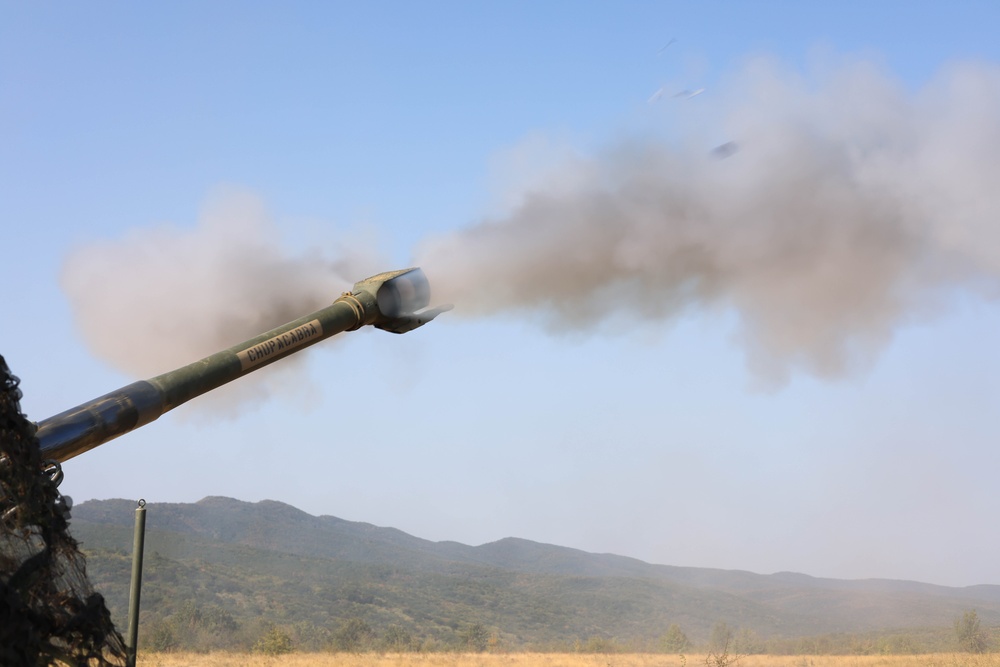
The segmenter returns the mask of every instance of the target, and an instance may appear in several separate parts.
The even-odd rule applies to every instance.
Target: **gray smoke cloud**
[[[370,246],[360,241],[333,260],[319,250],[297,253],[286,248],[261,199],[238,189],[219,189],[205,205],[194,228],[170,224],[134,229],[123,238],[92,243],[76,248],[66,260],[60,283],[69,300],[77,323],[86,343],[98,356],[132,377],[148,378],[198,360],[323,307],[360,278],[377,272],[382,264]],[[309,398],[309,387],[303,384],[298,367],[305,354],[298,354],[229,385],[196,402],[212,413],[232,416],[278,391],[300,402]]]
[[[621,326],[622,321],[665,320],[693,309],[727,309],[738,315],[737,339],[744,345],[754,377],[766,386],[779,386],[797,369],[831,378],[869,365],[900,325],[935,313],[955,288],[973,289],[996,297],[1000,266],[1000,67],[975,63],[953,64],[917,91],[909,91],[874,65],[852,61],[809,78],[786,70],[772,60],[751,61],[719,90],[696,98],[706,112],[688,139],[622,142],[599,155],[569,159],[523,194],[509,213],[425,242],[417,250],[417,263],[427,271],[437,300],[455,303],[455,315],[530,314],[555,332]],[[720,152],[701,139],[721,135],[729,144]]]
[[[956,63],[913,92],[874,65],[848,62],[807,78],[760,58],[694,100],[679,100],[696,119],[673,139],[620,141],[598,155],[584,156],[564,149],[543,155],[543,177],[530,150],[507,161],[508,178],[521,183],[501,214],[418,245],[414,255],[432,282],[435,303],[454,302],[452,317],[506,314],[537,319],[553,332],[629,328],[637,321],[669,322],[678,315],[705,310],[733,312],[753,377],[765,386],[779,387],[795,369],[831,378],[870,365],[901,325],[936,313],[956,288],[996,297],[1000,288],[1000,67],[974,63]],[[61,281],[87,343],[98,355],[132,376],[147,377],[186,364],[326,305],[354,281],[387,268],[369,243],[355,243],[334,262],[320,252],[295,253],[284,249],[262,202],[247,193],[228,191],[213,199],[193,229],[168,225],[132,231],[126,238],[79,247],[67,260]],[[294,372],[295,362],[272,366],[241,382],[242,400],[262,398]]]

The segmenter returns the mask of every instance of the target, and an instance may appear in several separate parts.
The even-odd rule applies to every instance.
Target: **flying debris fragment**
[[[683,90],[677,93],[673,97],[675,98],[690,99],[699,95],[705,92],[706,88],[699,88],[694,90]]]
[[[648,99],[647,103],[651,104],[662,98],[665,93],[665,88],[661,87]]]
[[[674,43],[677,42],[677,38],[671,38],[666,45],[665,45],[657,52],[657,56],[663,53],[666,49]]]
[[[729,141],[716,147],[710,151],[712,157],[719,159],[724,159],[729,157],[736,153],[739,149],[739,146],[734,141]]]

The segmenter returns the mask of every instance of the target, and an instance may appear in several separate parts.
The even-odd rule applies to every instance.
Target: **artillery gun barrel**
[[[354,330],[368,324],[395,333],[404,333],[425,324],[451,306],[427,309],[430,294],[429,285],[422,271],[414,268],[380,274],[356,283],[352,291],[344,293],[331,305],[196,362],[147,380],[135,382],[38,423],[36,432],[44,460],[63,462],[155,420],[169,410],[251,372],[341,332]]]

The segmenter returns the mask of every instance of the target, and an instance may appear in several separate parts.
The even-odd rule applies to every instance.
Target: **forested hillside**
[[[840,581],[790,573],[768,574],[656,565],[621,556],[597,554],[510,538],[479,546],[423,540],[397,530],[325,516],[315,517],[274,500],[254,504],[213,496],[193,504],[148,504],[142,599],[142,643],[151,648],[248,648],[268,637],[286,639],[303,648],[397,648],[430,650],[456,647],[612,650],[667,650],[729,638],[743,652],[805,649],[855,651],[954,648],[954,620],[973,609],[985,626],[1000,623],[1000,586],[953,588],[890,580]],[[126,617],[135,503],[124,500],[88,501],[74,508],[71,530],[85,550],[92,582],[105,596],[121,628]]]

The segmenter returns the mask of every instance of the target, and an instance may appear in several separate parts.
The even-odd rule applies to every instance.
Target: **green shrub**
[[[293,646],[290,635],[282,629],[276,626],[272,626],[257,640],[252,649],[253,652],[268,655],[280,655],[292,652]]]

